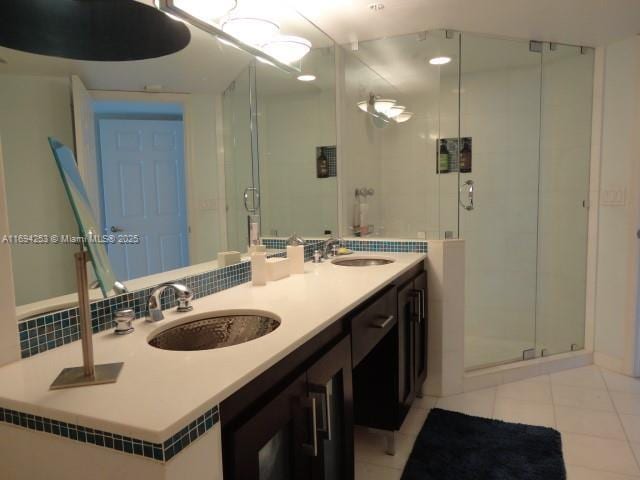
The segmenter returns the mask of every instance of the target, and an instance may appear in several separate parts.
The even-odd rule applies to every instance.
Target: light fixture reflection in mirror
[[[376,99],[374,102],[374,108],[376,112],[383,114],[388,116],[388,113],[393,106],[398,102],[393,99]]]
[[[258,18],[242,17],[232,18],[224,22],[222,26],[223,31],[247,44],[255,46],[260,46],[265,44],[279,32],[280,28],[277,24],[268,20]]]
[[[408,121],[413,117],[414,113],[412,112],[404,111],[404,112],[393,118],[398,123],[403,123]]]
[[[266,18],[272,16],[263,3],[253,3],[249,1],[225,0],[153,0],[158,9],[169,15],[230,43],[259,59],[263,57],[268,63],[291,73],[300,73],[300,67],[294,64],[310,52],[312,45],[310,41],[301,37],[289,35],[278,35],[280,28],[278,24]]]
[[[176,7],[189,13],[195,17],[208,22],[218,19],[226,15],[237,6],[237,0],[216,0],[212,1],[200,0],[173,0]]]
[[[308,54],[312,46],[311,42],[301,37],[282,35],[264,45],[262,49],[267,54],[286,64],[290,64],[301,59]]]
[[[370,115],[373,125],[379,128],[385,128],[391,124],[393,119],[397,124],[406,122],[412,118],[413,113],[406,111],[406,106],[402,105],[398,105],[396,100],[392,99],[378,98],[375,94],[371,93],[368,100],[359,101],[357,105],[360,110]]]
[[[403,113],[406,109],[406,107],[401,105],[395,105],[389,109],[386,113],[386,115],[390,118],[394,118],[398,116]]]
[[[452,59],[449,57],[443,56],[439,56],[441,57],[435,57],[430,59],[429,62],[432,65],[437,65],[435,66],[444,65],[450,63]]]
[[[304,75],[300,75],[296,78],[300,81],[305,82],[311,82],[316,80],[316,76],[311,74],[305,74]]]

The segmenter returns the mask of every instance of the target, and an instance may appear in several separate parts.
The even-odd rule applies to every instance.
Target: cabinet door
[[[422,272],[414,281],[414,293],[415,309],[413,318],[414,332],[414,376],[415,374],[414,382],[416,391],[420,391],[427,376],[427,359],[428,337],[428,317],[426,305],[427,291],[427,281],[426,272]]]
[[[414,319],[416,300],[416,295],[412,281],[400,289],[398,293],[398,324],[399,362],[399,393],[400,415],[399,421],[402,422],[412,403],[415,397],[415,377],[414,370],[415,366],[414,357],[415,344],[414,335]]]
[[[306,375],[302,375],[294,381],[274,398],[256,412],[252,412],[250,418],[234,432],[232,437],[233,459],[233,478],[240,480],[294,480],[311,478],[311,457],[305,453],[305,449],[311,448],[311,433],[305,421],[309,416]]]
[[[352,480],[354,476],[353,453],[353,403],[350,337],[346,337],[315,363],[307,372],[308,396],[314,407],[315,417],[312,422],[314,431],[312,443],[314,449],[307,452],[311,455],[312,471],[311,480]]]

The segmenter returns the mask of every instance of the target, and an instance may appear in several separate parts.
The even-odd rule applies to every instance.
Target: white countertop
[[[36,415],[158,443],[165,440],[204,412],[222,401],[403,273],[426,258],[424,253],[366,253],[348,257],[374,256],[397,260],[387,265],[364,267],[340,267],[327,262],[321,264],[305,263],[305,274],[292,276],[259,288],[248,283],[193,301],[194,311],[187,314],[165,311],[165,320],[152,324],[141,319],[134,322],[136,332],[125,336],[114,336],[110,330],[93,336],[96,364],[124,361],[124,366],[117,383],[113,384],[50,391],[49,386],[62,368],[81,365],[81,344],[75,342],[0,368],[0,406]],[[269,311],[282,321],[280,327],[264,337],[236,346],[204,351],[182,352],[160,350],[147,345],[148,338],[169,325],[227,310]]]

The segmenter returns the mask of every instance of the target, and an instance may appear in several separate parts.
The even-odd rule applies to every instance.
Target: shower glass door
[[[543,51],[542,102],[539,211],[536,341],[540,355],[550,355],[584,348],[589,178],[593,87],[594,49],[554,44],[544,44]]]
[[[459,236],[466,241],[465,368],[470,369],[521,360],[536,346],[536,309],[538,217],[538,191],[539,187],[542,54],[526,42],[491,38],[463,33],[461,45],[460,114],[460,137],[458,145],[459,192]]]

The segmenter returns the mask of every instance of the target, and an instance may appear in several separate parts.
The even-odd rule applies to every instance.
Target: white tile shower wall
[[[370,92],[388,91],[389,85],[380,77],[350,54],[346,54],[344,59],[345,67],[345,85],[342,120],[344,126],[342,151],[344,161],[342,165],[342,202],[343,216],[342,235],[352,236],[355,200],[355,189],[365,187],[372,188],[377,192],[366,200],[369,206],[367,223],[372,224],[378,227],[382,224],[381,165],[382,130],[374,127],[368,115],[358,109],[357,103],[368,98]],[[387,232],[381,232],[386,238]]]
[[[261,209],[261,225],[263,235],[288,236],[295,232],[305,237],[322,236],[327,229],[337,234],[337,177],[317,178],[316,163],[316,147],[336,145],[335,116],[335,88],[317,89],[310,85],[305,91],[297,93],[269,93],[261,95],[258,102],[259,118]],[[333,55],[323,54],[324,50],[319,50],[315,57],[315,64],[318,70],[333,77]],[[258,71],[258,83],[262,79]]]

